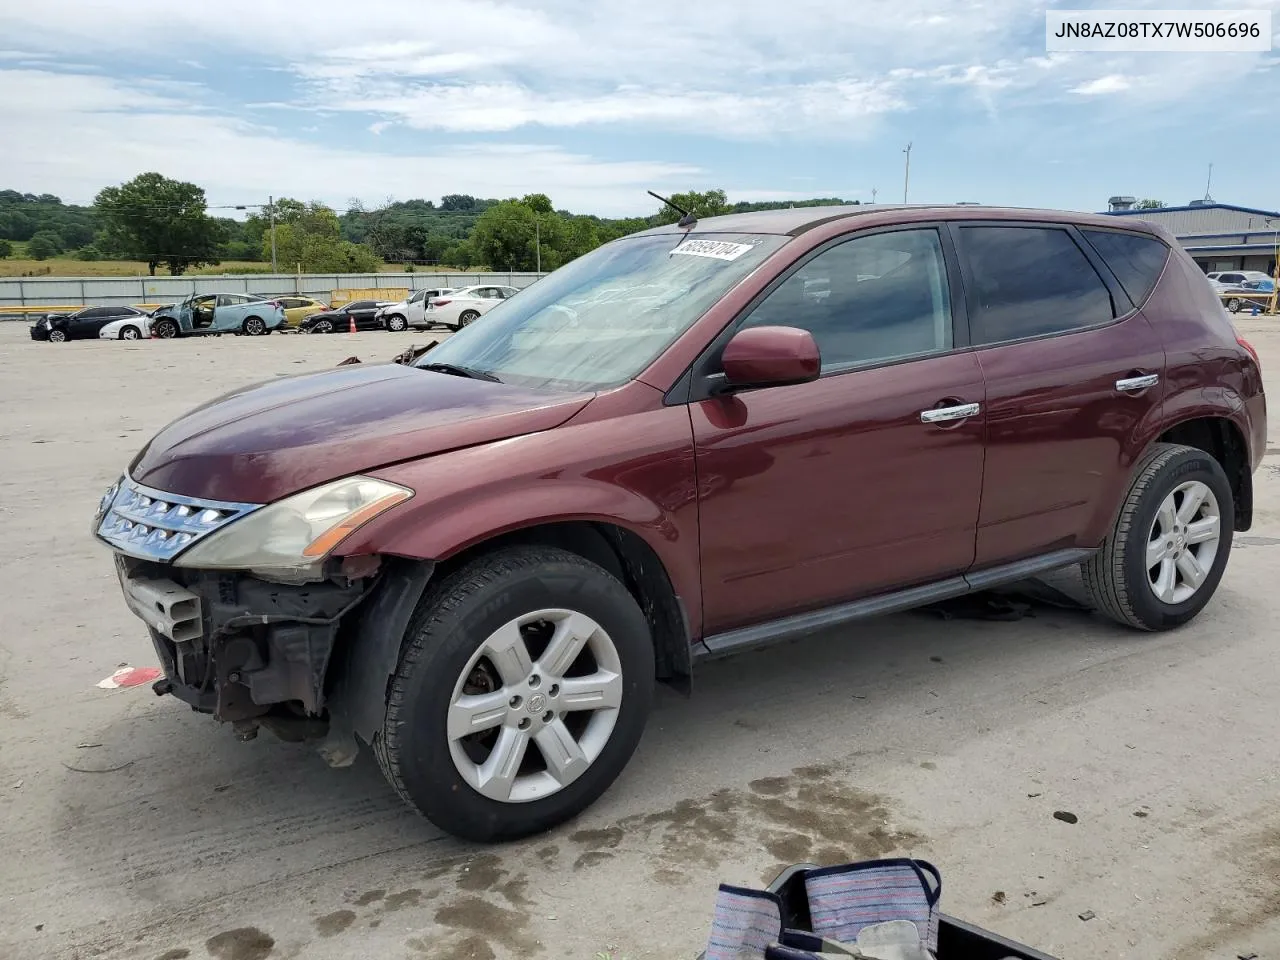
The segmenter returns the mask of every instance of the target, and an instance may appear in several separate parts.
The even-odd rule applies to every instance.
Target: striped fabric
[[[766,948],[777,941],[782,933],[781,905],[775,894],[720,884],[718,891],[711,934],[705,956],[706,960],[741,960],[764,957]]]
[[[925,862],[907,859],[896,859],[865,862],[810,871],[805,874],[805,886],[810,908],[813,932],[823,937],[849,944],[856,942],[859,932],[868,925],[894,920],[909,920],[917,926],[922,940],[929,950],[936,952],[937,934],[937,905],[941,891],[940,878],[935,868]],[[925,877],[925,870],[933,876],[936,885],[931,885]]]

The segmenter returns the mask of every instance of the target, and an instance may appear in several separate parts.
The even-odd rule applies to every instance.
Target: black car
[[[87,307],[70,314],[49,314],[39,319],[30,329],[31,339],[39,341],[62,342],[79,339],[97,339],[100,330],[108,323],[130,317],[144,318],[148,314],[133,307],[120,305]]]
[[[356,300],[339,307],[315,313],[303,319],[297,328],[303,333],[340,333],[349,332],[351,319],[355,319],[357,331],[385,330],[385,322],[375,315],[379,308],[387,305],[387,301],[363,300]]]

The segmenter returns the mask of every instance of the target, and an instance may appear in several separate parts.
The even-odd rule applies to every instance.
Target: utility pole
[[[871,201],[873,205],[876,203],[877,190],[874,186],[871,191]]]
[[[541,274],[540,259],[540,223],[535,213],[535,226],[536,272]]]
[[[905,159],[904,182],[903,200],[904,206],[908,201],[909,177],[910,159],[910,155],[913,143],[909,142],[904,149]]]
[[[272,273],[275,274],[277,269],[276,229],[275,231],[276,217],[276,213],[273,196],[269,196],[270,224],[271,255],[272,263]]]

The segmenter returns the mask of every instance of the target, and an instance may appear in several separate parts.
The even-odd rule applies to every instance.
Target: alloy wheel
[[[1211,489],[1204,483],[1192,480],[1178,485],[1161,502],[1148,537],[1145,557],[1149,586],[1159,600],[1170,605],[1180,604],[1192,598],[1208,577],[1219,547],[1222,525],[1218,502]]]
[[[66,342],[68,338],[65,331],[59,329],[55,329],[49,332],[49,341],[59,343]]]
[[[459,773],[470,786],[484,796],[500,802],[521,803],[550,797],[578,779],[604,751],[617,721],[623,690],[621,660],[613,639],[592,617],[567,609],[541,609],[511,620],[483,641],[460,675],[448,708],[447,726],[450,754]]]
[[[121,332],[121,338],[125,340],[136,340],[140,339],[140,334],[139,330],[131,326],[124,328]]]

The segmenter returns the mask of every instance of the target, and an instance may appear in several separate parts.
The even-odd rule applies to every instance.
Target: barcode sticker
[[[702,240],[689,240],[680,244],[672,250],[670,254],[679,254],[706,257],[730,261],[734,260],[753,248],[752,245],[724,241]]]

